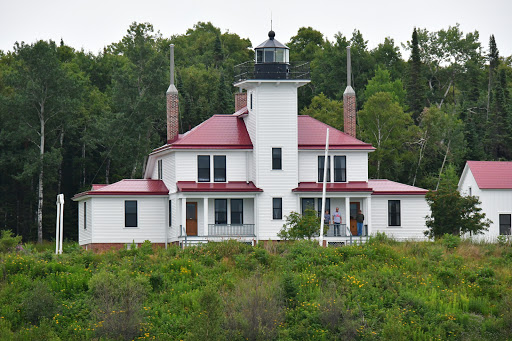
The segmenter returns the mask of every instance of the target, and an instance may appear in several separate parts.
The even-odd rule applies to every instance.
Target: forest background
[[[108,46],[99,54],[76,50],[63,42],[39,41],[30,44],[16,43],[13,51],[0,54],[0,230],[10,230],[27,240],[52,239],[55,221],[55,195],[62,192],[65,196],[65,238],[77,240],[77,208],[70,199],[74,194],[90,188],[93,183],[112,183],[124,178],[142,178],[148,152],[165,143],[165,92],[169,83],[169,43],[175,44],[176,80],[180,98],[180,133],[185,132],[215,114],[231,114],[234,110],[233,70],[235,65],[253,59],[252,42],[233,33],[222,31],[210,23],[200,22],[183,34],[165,38],[148,23],[132,23],[122,40]],[[433,32],[419,28],[411,32],[411,40],[401,44],[411,55],[407,61],[402,57],[399,45],[390,37],[373,49],[369,49],[362,33],[355,29],[350,37],[338,32],[332,41],[312,27],[302,27],[287,43],[292,61],[309,61],[311,66],[311,83],[299,90],[299,113],[310,115],[339,129],[343,129],[343,92],[346,86],[346,47],[351,45],[353,77],[352,83],[357,95],[358,120],[357,137],[377,148],[370,156],[369,178],[384,178],[435,190],[441,175],[450,165],[459,175],[466,160],[512,160],[512,56],[501,56],[493,36],[489,37],[489,46],[481,46],[478,31],[465,33],[456,25]]]

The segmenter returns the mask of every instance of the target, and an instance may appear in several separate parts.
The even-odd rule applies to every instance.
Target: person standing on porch
[[[362,236],[363,229],[364,215],[363,215],[361,210],[358,210],[358,212],[356,216],[357,228],[357,232],[358,236]]]
[[[336,212],[333,213],[334,232],[334,236],[339,236],[340,234],[341,215],[340,215],[338,206],[337,208],[336,206]]]

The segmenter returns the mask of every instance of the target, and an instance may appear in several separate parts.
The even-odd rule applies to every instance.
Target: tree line
[[[65,237],[76,239],[77,208],[68,198],[81,191],[89,189],[92,183],[112,183],[122,178],[142,178],[148,152],[165,143],[165,92],[169,83],[169,44],[175,44],[176,82],[180,97],[180,132],[185,132],[214,114],[231,114],[234,109],[233,66],[253,58],[252,43],[234,33],[224,32],[210,23],[199,22],[185,33],[165,38],[148,23],[133,23],[120,41],[107,46],[98,54],[72,48],[63,42],[39,41],[30,44],[16,43],[13,50],[0,53],[0,229],[9,229],[29,240],[51,238],[55,222],[55,195],[65,193]],[[291,60],[310,62],[312,82],[299,90],[299,114],[308,114],[339,129],[343,128],[343,109],[342,100],[346,77],[346,46],[352,47],[353,86],[357,94],[358,117],[358,138],[375,146],[377,150],[370,154],[370,178],[385,178],[431,189],[437,188],[444,169],[451,165],[460,172],[465,160],[512,160],[512,106],[510,95],[512,72],[512,57],[501,57],[494,37],[490,36],[489,47],[480,46],[478,31],[464,34],[456,24],[433,33],[417,27],[403,47],[410,51],[410,58],[405,60],[393,38],[387,38],[374,49],[370,49],[361,32],[356,29],[349,38],[339,32],[331,41],[312,27],[302,27],[287,43]]]

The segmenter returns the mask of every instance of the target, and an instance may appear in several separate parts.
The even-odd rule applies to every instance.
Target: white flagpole
[[[326,143],[325,147],[324,166],[323,181],[322,198],[322,205],[320,217],[321,219],[320,231],[319,242],[320,246],[323,246],[323,242],[324,220],[325,209],[326,193],[326,188],[327,174],[328,160],[329,138],[329,128],[327,128],[326,135]]]
[[[56,221],[56,237],[55,235],[56,245],[55,254],[58,254],[59,252],[59,248],[60,224],[60,210],[59,195],[57,195],[57,199],[56,204],[57,208]]]
[[[63,219],[64,201],[64,195],[62,194],[58,195],[60,196],[60,230],[59,228],[60,236],[60,241],[59,254],[62,254],[63,252]]]

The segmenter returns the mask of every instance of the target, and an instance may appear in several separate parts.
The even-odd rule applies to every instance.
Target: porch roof
[[[177,188],[179,192],[263,192],[263,190],[255,186],[253,182],[238,181],[234,181],[223,183],[198,183],[194,181],[177,181]]]
[[[361,181],[357,181],[345,183],[326,183],[326,192],[368,192],[374,195],[425,195],[428,191],[425,189],[404,184],[384,179],[374,180],[372,179],[367,182]],[[322,192],[323,183],[307,182],[301,182],[297,188],[293,189],[294,192]]]
[[[373,190],[369,186],[367,182],[359,181],[358,182],[338,183],[326,183],[326,192],[372,192]],[[291,191],[295,192],[322,192],[323,184],[314,182],[300,182],[297,188],[296,188]]]

